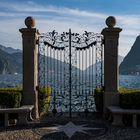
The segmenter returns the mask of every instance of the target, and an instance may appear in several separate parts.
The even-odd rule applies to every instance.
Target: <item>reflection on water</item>
[[[120,87],[123,87],[131,89],[140,89],[140,75],[120,75],[119,81]]]
[[[140,76],[136,75],[120,75],[119,78],[119,83],[120,87],[128,88],[133,89],[140,89]],[[15,86],[22,85],[22,74],[10,75],[12,74],[7,74],[5,75],[0,75],[0,87],[11,87]]]
[[[22,74],[17,74],[13,75],[9,74],[3,74],[5,75],[0,75],[0,87],[10,87],[21,86],[22,84]]]

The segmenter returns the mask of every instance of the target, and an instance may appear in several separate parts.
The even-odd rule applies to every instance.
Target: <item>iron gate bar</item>
[[[47,57],[49,53],[49,48],[47,47],[46,46]],[[46,81],[46,85],[48,85],[49,81],[49,79],[47,77]],[[46,68],[46,73],[48,77],[49,74],[49,72]],[[47,65],[49,65],[49,59],[46,59],[47,63],[46,61]],[[45,88],[45,87],[44,86],[44,88]]]
[[[69,112],[70,113],[69,115],[70,119],[72,117],[71,114],[72,116],[71,111],[71,81],[72,83],[71,78],[71,69],[72,71],[71,62],[71,29],[69,29],[69,96],[70,102],[69,100],[70,104],[69,102],[70,106],[68,107],[70,107]]]
[[[92,46],[91,48],[91,64],[93,64],[94,60],[93,56],[95,48],[94,50]],[[94,80],[93,76],[90,77],[91,83],[91,87],[93,87],[93,78]],[[90,73],[93,73],[93,67],[91,67]]]
[[[103,38],[102,40],[101,45],[101,62],[102,60],[101,67],[101,86],[103,89],[104,84],[103,86],[103,54],[104,46],[103,48],[104,42]]]
[[[83,73],[84,65],[83,60],[84,62],[84,53],[82,48],[81,52],[82,50],[82,81],[81,86],[82,84],[82,92],[81,92],[83,96],[84,91],[83,93],[84,89],[84,85],[83,87],[84,83],[83,85],[84,81],[84,77]]]
[[[65,52],[63,52],[64,54],[64,80],[65,78],[65,73],[66,75],[65,70],[65,64],[66,66],[65,57]],[[66,93],[65,88],[66,84],[64,81],[64,96]]]
[[[56,77],[57,85],[57,94],[59,94],[59,84],[58,80],[59,72],[56,76],[58,77]],[[59,70],[59,64],[57,63],[56,62],[57,70]],[[58,60],[58,50],[56,50],[57,55],[56,53],[57,56],[56,56]]]
[[[90,77],[92,76],[90,76],[91,72],[91,70],[89,70],[89,96],[90,94],[91,90],[90,92],[91,88],[90,90],[91,85],[91,81],[90,83],[91,79]],[[91,51],[89,49],[89,60],[88,58],[89,62],[89,67],[91,64],[91,60],[90,59],[91,55]],[[90,47],[90,49],[91,49],[91,48]]]

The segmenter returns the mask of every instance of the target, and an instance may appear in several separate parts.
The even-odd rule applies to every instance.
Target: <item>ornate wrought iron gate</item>
[[[72,117],[72,112],[84,112],[86,113],[95,111],[94,96],[94,89],[103,85],[103,38],[100,34],[96,34],[92,32],[85,32],[81,35],[77,33],[72,33],[70,28],[68,32],[63,32],[61,35],[54,31],[45,34],[41,34],[39,38],[39,57],[38,61],[39,71],[39,86],[42,87],[49,86],[52,90],[50,97],[50,102],[48,102],[49,106],[49,111],[51,111],[55,114],[57,112],[68,112],[70,117]]]

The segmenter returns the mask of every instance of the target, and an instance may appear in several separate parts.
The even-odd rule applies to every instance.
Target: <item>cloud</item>
[[[19,28],[25,27],[24,22],[25,17],[30,16],[34,16],[36,19],[36,27],[41,31],[39,32],[44,32],[51,31],[55,29],[59,32],[68,31],[69,28],[72,28],[72,31],[81,33],[85,30],[89,31],[98,32],[100,33],[102,29],[106,26],[105,23],[105,19],[110,15],[101,12],[93,11],[89,11],[77,9],[73,9],[65,7],[60,7],[49,5],[40,5],[30,1],[27,2],[13,3],[0,2],[0,8],[3,9],[8,9],[4,11],[0,11],[0,32],[2,32],[8,36],[10,34],[16,38],[11,38],[10,36],[9,38],[9,44],[14,41],[11,41],[10,41],[10,38],[12,39],[11,40],[16,40],[13,44],[13,46],[15,42],[16,46],[20,46],[19,42],[21,42],[21,37],[19,32],[18,31]],[[119,53],[122,55],[126,55],[130,49],[137,35],[139,35],[140,27],[139,25],[140,21],[140,16],[138,15],[113,15],[116,17],[117,21],[117,26],[118,26],[124,29],[123,30],[120,34],[120,40]],[[4,38],[2,33],[1,35],[0,33],[0,38]]]
[[[88,17],[94,18],[94,17],[103,19],[107,17],[107,15],[105,14],[94,12],[90,12],[82,10],[76,9],[72,9],[64,7],[60,7],[49,5],[39,5],[31,1],[26,2],[28,3],[12,3],[8,4],[9,9],[13,11],[17,14],[21,12],[28,13],[26,12],[30,13],[44,12],[60,14],[61,15],[65,15],[85,17],[90,18]],[[7,8],[6,4],[1,2],[0,3],[0,7]],[[44,13],[40,13],[42,14]]]
[[[25,27],[22,25],[24,25],[23,21],[21,19],[17,19],[11,20],[12,19],[8,19],[5,21],[6,20],[1,20],[0,23],[0,44],[4,45],[8,47],[10,46],[11,47],[17,48],[21,49],[22,44],[21,43],[21,34],[19,32],[19,28]]]

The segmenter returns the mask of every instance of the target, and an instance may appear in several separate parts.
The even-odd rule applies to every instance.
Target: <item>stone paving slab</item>
[[[51,122],[47,124],[33,124],[29,126],[19,127],[11,127],[7,128],[1,127],[0,130],[0,140],[140,140],[140,128],[134,129],[136,128],[128,127],[118,127],[112,126],[108,123],[102,123],[94,121],[92,123],[83,121],[84,122],[71,122],[74,123],[77,127],[78,125],[87,124],[86,127],[97,128],[103,128],[101,131],[97,130],[86,130],[87,133],[79,132],[74,133],[74,135],[70,138],[63,132],[57,132],[49,128],[56,126],[56,122],[54,123]],[[58,124],[60,125],[64,125],[68,123],[69,122],[62,122]]]

